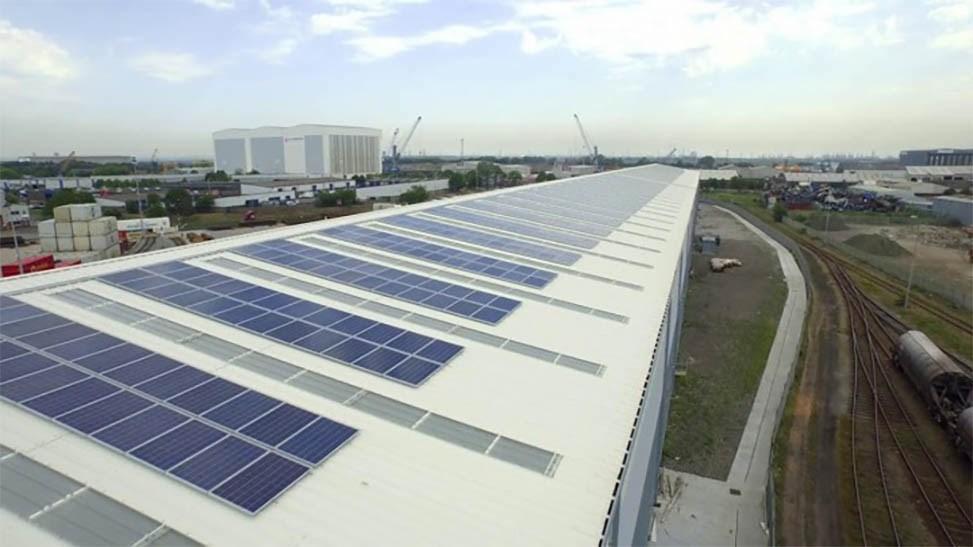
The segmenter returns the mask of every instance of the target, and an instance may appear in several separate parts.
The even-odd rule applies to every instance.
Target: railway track
[[[917,417],[909,411],[903,398],[916,396],[891,363],[898,335],[905,331],[905,327],[859,290],[843,262],[812,250],[829,268],[847,304],[854,364],[850,436],[853,482],[857,515],[862,544],[903,544],[903,526],[897,516],[919,514],[926,526],[943,545],[973,545],[973,522],[969,511],[919,433],[919,420],[931,420],[927,413]],[[896,489],[895,479],[911,486],[911,495],[903,495],[900,483]],[[880,495],[869,495],[879,489]]]

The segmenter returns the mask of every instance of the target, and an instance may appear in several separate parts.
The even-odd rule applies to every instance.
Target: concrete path
[[[767,545],[770,539],[766,521],[765,501],[767,481],[770,470],[770,452],[777,423],[782,413],[798,355],[807,308],[807,297],[805,280],[792,254],[784,247],[737,214],[721,207],[715,208],[730,215],[759,236],[776,251],[788,289],[788,294],[760,384],[727,480],[721,481],[664,469],[653,543],[659,545]]]

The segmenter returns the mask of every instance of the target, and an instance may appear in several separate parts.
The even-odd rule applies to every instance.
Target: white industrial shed
[[[381,172],[381,130],[363,127],[305,124],[289,127],[268,126],[251,129],[226,129],[213,133],[215,161],[215,169],[224,171],[230,174],[245,174],[255,170],[261,174],[285,174],[315,176],[340,176],[376,173]]]
[[[698,172],[651,165],[335,219],[13,278],[0,283],[0,525],[5,543],[13,545],[198,543],[221,545],[641,545],[649,539],[690,254]]]

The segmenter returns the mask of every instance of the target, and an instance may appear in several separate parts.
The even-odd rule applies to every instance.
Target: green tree
[[[164,199],[165,206],[167,210],[178,216],[191,216],[194,211],[192,195],[185,189],[179,188],[167,192]]]
[[[155,203],[149,205],[147,209],[143,213],[145,217],[150,218],[155,218],[164,217],[168,216],[164,207],[161,203]]]
[[[355,204],[357,200],[356,190],[352,189],[343,189],[330,192],[322,192],[317,195],[316,204],[319,207],[324,207],[347,206]]]
[[[517,184],[522,183],[523,177],[519,171],[514,170],[507,173],[507,181],[513,184]]]
[[[218,171],[207,173],[204,178],[205,181],[220,182],[228,182],[231,180],[229,176],[226,172],[222,170],[218,170]]]
[[[3,166],[5,167],[0,167],[0,179],[10,180],[15,179],[20,179],[24,176],[17,170],[9,167]]]
[[[785,206],[779,201],[777,201],[774,206],[772,210],[772,214],[775,222],[782,222],[784,218],[789,214]]]
[[[5,200],[7,204],[15,205],[20,203],[20,198],[16,191],[13,190],[5,192]]]
[[[429,200],[429,194],[425,187],[418,185],[414,185],[410,189],[399,196],[399,202],[406,204],[414,204],[423,202]]]
[[[46,202],[43,209],[43,213],[45,217],[53,216],[53,209],[59,206],[70,204],[91,203],[95,203],[95,198],[92,194],[74,189],[60,189]]]
[[[557,178],[553,173],[549,173],[545,171],[541,171],[536,178],[536,182],[543,182],[556,180]]]
[[[463,174],[454,172],[449,172],[448,177],[448,186],[450,191],[458,191],[466,186],[466,181]]]
[[[91,174],[95,176],[110,176],[131,174],[133,170],[133,166],[129,164],[116,163],[112,164],[97,165],[92,169]]]
[[[212,211],[215,205],[215,201],[213,197],[209,195],[204,195],[195,200],[195,208],[196,212],[203,213],[207,213]]]
[[[699,159],[697,166],[701,169],[714,169],[716,162],[714,157],[707,155]]]
[[[464,180],[467,188],[473,189],[479,186],[479,178],[476,170],[472,170],[467,172],[464,176]]]

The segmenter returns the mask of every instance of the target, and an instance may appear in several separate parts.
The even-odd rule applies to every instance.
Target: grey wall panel
[[[325,174],[325,170],[323,150],[323,135],[306,135],[304,139],[305,147],[305,160],[306,172],[310,174]]]
[[[245,139],[240,138],[238,139],[222,139],[214,141],[216,170],[224,170],[227,174],[232,174],[238,171],[243,172],[246,170],[246,158]]]
[[[251,149],[251,160],[252,168],[263,174],[277,174],[284,173],[284,142],[282,137],[256,137],[250,139]]]

